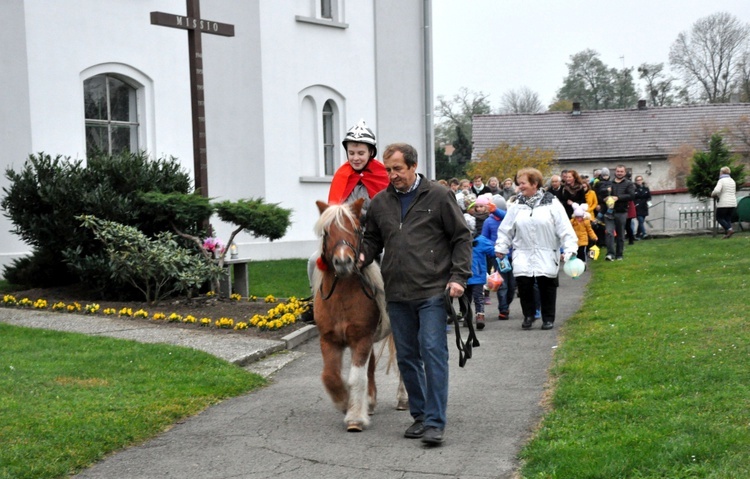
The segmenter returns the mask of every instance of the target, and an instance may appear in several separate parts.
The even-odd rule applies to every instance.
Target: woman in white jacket
[[[541,189],[543,178],[539,170],[532,168],[523,168],[517,173],[516,180],[519,192],[516,199],[509,208],[505,218],[500,225],[495,248],[496,256],[501,259],[512,250],[513,264],[513,271],[518,287],[518,291],[524,317],[522,329],[530,329],[535,318],[534,284],[537,283],[541,300],[542,330],[553,329],[556,311],[556,294],[559,283],[558,276],[561,259],[569,260],[577,254],[577,237],[561,203],[554,195]]]
[[[731,171],[727,165],[720,169],[720,177],[715,188],[712,193],[712,196],[718,198],[716,213],[716,219],[725,231],[725,235],[722,239],[729,239],[734,233],[731,221],[733,213],[737,205],[736,192],[736,184],[730,175]]]

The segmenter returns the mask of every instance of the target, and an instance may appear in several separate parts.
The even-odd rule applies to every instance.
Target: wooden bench
[[[247,269],[247,265],[251,260],[248,258],[225,259],[223,264],[227,274],[223,275],[220,281],[220,295],[223,297],[228,297],[233,293],[239,294],[244,298],[249,297],[249,285]]]

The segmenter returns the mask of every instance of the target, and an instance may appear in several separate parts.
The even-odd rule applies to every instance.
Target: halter
[[[355,264],[359,259],[364,233],[364,227],[358,227],[354,230],[357,236],[357,247],[348,241],[344,239],[337,241],[334,247],[334,251],[341,245],[346,246],[354,252]],[[363,291],[368,299],[374,300],[375,292],[372,287],[368,282],[360,268],[355,265],[355,273],[359,280]],[[323,291],[321,282],[319,289],[322,299],[327,300],[332,296],[339,278],[338,274],[334,272],[334,279],[330,290],[327,295]],[[323,236],[321,257],[326,264],[328,263],[327,256],[326,240],[328,236],[327,230]]]

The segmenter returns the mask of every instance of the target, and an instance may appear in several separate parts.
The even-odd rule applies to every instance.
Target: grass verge
[[[549,412],[532,441],[521,451],[523,478],[615,478],[749,478],[750,472],[750,324],[748,320],[748,301],[750,290],[750,236],[740,234],[727,241],[705,236],[665,240],[643,241],[627,248],[625,262],[594,262],[593,273],[582,308],[565,325],[552,369],[555,386]]]
[[[248,277],[251,294],[261,298],[270,295],[287,298],[293,296],[300,298],[305,298],[311,295],[309,281],[307,275],[307,259],[285,259],[272,261],[253,261],[248,264]]]
[[[75,473],[113,451],[141,442],[167,429],[178,420],[195,414],[220,400],[247,392],[265,384],[264,379],[200,351],[167,345],[143,344],[116,339],[10,326],[0,323],[0,372],[0,479],[53,478]]]

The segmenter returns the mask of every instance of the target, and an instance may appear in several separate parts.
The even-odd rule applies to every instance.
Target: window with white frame
[[[139,141],[138,99],[136,83],[123,76],[109,73],[104,73],[84,80],[84,101],[86,152],[88,157],[97,153],[114,154],[139,151]]]
[[[299,168],[302,181],[328,181],[343,161],[343,150],[340,145],[344,134],[343,127],[344,121],[343,114],[345,103],[344,98],[333,88],[322,85],[313,85],[299,91],[299,140],[300,162]]]
[[[344,20],[344,7],[343,2],[346,0],[309,0],[310,2],[305,10],[307,10],[306,15],[296,15],[294,19],[298,22],[314,24],[330,27],[346,29],[348,25]]]

